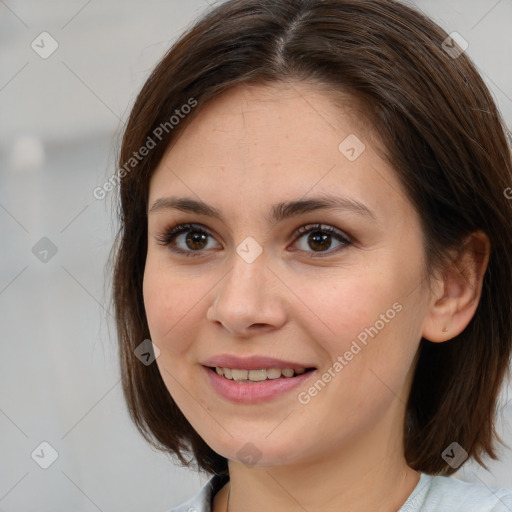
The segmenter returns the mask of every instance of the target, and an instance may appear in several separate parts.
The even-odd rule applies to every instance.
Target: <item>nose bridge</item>
[[[267,283],[268,279],[264,258],[260,256],[250,263],[238,254],[233,257],[231,270],[221,284],[217,297],[226,302],[232,300],[237,304],[239,308],[245,308],[249,311],[250,308],[261,306],[261,299]],[[232,309],[234,304],[229,304]]]
[[[266,267],[266,259],[262,253],[253,260],[246,259],[237,252],[233,256],[231,269],[218,285],[214,302],[209,310],[208,318],[221,324],[232,333],[244,334],[253,325],[279,328],[286,319],[286,313],[282,299],[279,295],[279,287],[271,286],[272,274]],[[243,244],[239,245],[243,248]]]

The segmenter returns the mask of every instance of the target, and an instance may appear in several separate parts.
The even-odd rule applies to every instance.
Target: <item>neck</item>
[[[381,512],[395,512],[402,506],[418,483],[420,475],[410,468],[403,468],[402,472],[397,472],[395,478],[388,478],[382,475],[379,481],[367,478],[360,482],[365,487],[350,488],[345,485],[330,486],[330,494],[323,494],[316,492],[302,492],[303,486],[286,480],[284,484],[274,476],[272,471],[267,471],[267,478],[260,481],[265,486],[264,491],[256,495],[245,488],[243,494],[234,490],[234,497],[231,497],[231,481],[227,486],[227,492],[223,501],[225,505],[218,509],[227,512],[249,512],[265,510],[275,510],[276,505],[284,512],[295,511],[299,508],[311,512],[332,512],[341,510],[353,512],[366,512],[370,510]],[[310,480],[308,484],[314,489],[320,482]],[[240,482],[234,486],[240,490]]]
[[[401,507],[418,483],[420,474],[408,467],[401,451],[395,446],[383,443],[369,443],[366,437],[366,445],[360,446],[354,443],[335,452],[331,450],[314,459],[302,459],[295,464],[264,467],[260,466],[248,467],[236,461],[229,461],[230,482],[223,491],[222,502],[214,510],[234,512],[258,512],[262,510],[279,510],[283,512],[294,512],[301,509],[311,512],[333,512],[341,510],[349,512],[395,512]]]

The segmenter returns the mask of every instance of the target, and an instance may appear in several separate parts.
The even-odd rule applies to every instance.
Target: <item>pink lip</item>
[[[282,377],[281,378],[251,383],[237,382],[226,378],[217,374],[216,371],[204,366],[203,369],[205,371],[214,390],[223,397],[237,403],[255,403],[269,400],[285,393],[297,387],[303,383],[313,375],[317,373],[316,370],[310,371],[303,374],[288,378]],[[262,368],[262,366],[258,366],[250,369],[257,369]],[[243,369],[246,367],[234,366],[239,369]],[[273,366],[265,366],[264,364],[263,368],[270,368]],[[224,367],[230,367],[228,364]],[[299,365],[295,367],[304,367]],[[289,365],[284,367],[290,368]]]
[[[214,367],[225,367],[233,369],[241,369],[252,370],[278,368],[282,369],[289,368],[293,369],[308,368],[313,368],[315,365],[282,360],[263,356],[256,356],[240,357],[228,354],[223,354],[211,358],[201,363],[203,366]]]

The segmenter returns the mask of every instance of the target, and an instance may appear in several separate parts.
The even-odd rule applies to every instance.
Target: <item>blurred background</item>
[[[120,131],[136,95],[148,75],[179,34],[215,2],[203,0],[149,0],[144,2],[113,0],[0,0],[0,333],[0,511],[146,511],[163,512],[193,496],[208,479],[173,465],[171,459],[147,446],[130,423],[122,397],[113,325],[107,305],[108,293],[106,264],[116,228],[110,193],[98,200],[92,192],[114,173]],[[450,33],[456,31],[469,43],[468,51],[491,90],[510,129],[512,120],[512,0],[418,0],[410,3],[422,9]],[[501,449],[499,462],[489,461],[489,472],[474,464],[465,465],[455,476],[471,482],[483,482],[492,487],[512,487],[512,450]],[[504,440],[512,446],[512,390],[504,386],[498,428]]]

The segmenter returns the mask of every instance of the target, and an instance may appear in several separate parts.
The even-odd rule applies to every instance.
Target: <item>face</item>
[[[143,287],[145,307],[152,340],[161,352],[156,362],[170,394],[193,427],[216,452],[232,460],[248,460],[267,466],[304,462],[356,446],[400,445],[404,410],[429,299],[423,280],[424,260],[419,219],[392,170],[379,155],[375,133],[347,96],[346,108],[336,107],[325,94],[304,82],[293,86],[281,85],[233,88],[204,106],[166,154],[151,178],[148,208],[148,248]],[[213,365],[247,372],[230,372],[237,379],[266,379],[255,382],[241,382],[216,374]],[[278,369],[297,369],[292,377]]]

